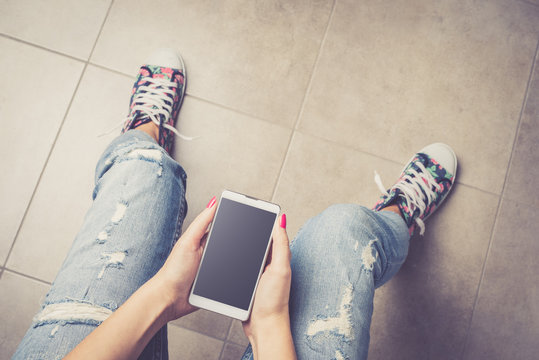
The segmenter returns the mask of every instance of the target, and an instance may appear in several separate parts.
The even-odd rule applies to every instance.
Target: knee
[[[379,253],[381,250],[378,238],[377,223],[375,219],[376,215],[373,211],[365,207],[353,204],[338,204],[329,207],[319,215],[320,226],[319,229],[324,229],[326,239],[330,238],[335,245],[333,251],[337,251],[340,255],[341,260],[345,258],[345,262],[351,264],[355,263],[358,256],[360,257],[362,264],[362,268],[368,271],[372,271],[376,261],[380,257]]]
[[[371,272],[378,257],[379,246],[374,221],[376,214],[371,210],[362,206],[351,204],[337,204],[329,207],[308,222],[301,230],[293,244],[293,255],[301,259],[298,263],[303,263],[306,256],[314,262],[319,265],[320,259],[324,259],[324,263],[334,267],[338,264],[344,264],[351,269],[356,268],[359,258],[364,269]]]
[[[357,239],[370,238],[370,223],[372,220],[372,211],[364,207],[353,204],[337,204],[329,207],[306,223],[294,241],[308,239],[309,246],[313,246],[313,243],[321,243],[327,248],[330,246],[336,246],[342,249],[351,247],[356,249],[363,246],[362,242],[358,243]]]
[[[362,206],[354,204],[336,204],[329,207],[319,214],[317,218],[318,222],[324,225],[324,227],[332,230],[333,231],[346,231],[350,229],[357,229],[358,227],[362,227],[369,222],[372,211]]]

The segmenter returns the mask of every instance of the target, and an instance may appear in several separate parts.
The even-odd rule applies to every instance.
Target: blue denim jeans
[[[307,221],[291,244],[292,258],[291,262],[292,274],[290,305],[291,328],[298,359],[318,360],[337,359],[367,359],[375,288],[381,286],[397,273],[407,256],[410,235],[403,219],[395,213],[388,211],[375,212],[362,206],[351,204],[341,204],[331,206],[320,214]],[[250,345],[243,356],[243,360],[253,359]]]
[[[179,235],[187,210],[185,198],[186,174],[180,165],[176,162],[144,132],[132,130],[115,139],[105,151],[97,164],[92,206],[85,217],[83,224],[41,308],[14,355],[13,359],[61,359],[126,300],[135,291],[160,269]],[[357,205],[335,205],[308,221],[292,243],[292,284],[290,304],[292,333],[299,359],[365,359],[368,351],[370,321],[372,316],[374,289],[387,281],[397,272],[407,255],[409,236],[405,223],[397,214],[385,211],[375,212]],[[139,358],[145,359],[168,359],[166,326],[150,342]],[[244,358],[253,357],[248,346]]]
[[[113,141],[97,163],[92,206],[86,215],[81,228],[42,306],[14,355],[14,359],[61,359],[69,352],[112,312],[129,298],[135,290],[152,277],[162,266],[181,231],[181,226],[187,211],[185,196],[186,172],[148,134],[137,130],[127,132]],[[143,359],[168,359],[166,326],[153,339],[143,352]]]

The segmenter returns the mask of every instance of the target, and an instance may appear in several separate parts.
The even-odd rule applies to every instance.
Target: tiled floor
[[[191,142],[179,141],[175,155],[188,172],[189,223],[210,197],[226,187],[279,203],[287,214],[291,236],[305,220],[335,202],[373,203],[379,194],[371,176],[375,168],[389,184],[412,153],[429,143],[441,141],[452,145],[460,159],[457,186],[447,202],[427,224],[426,237],[414,237],[407,262],[397,277],[376,292],[369,359],[534,359],[539,351],[539,226],[539,197],[535,188],[539,185],[539,0],[447,1],[394,0],[197,1],[59,0],[0,0],[0,65],[3,70],[0,85],[0,149],[5,169],[0,181],[0,359],[8,359],[22,337],[58,269],[90,203],[95,161],[114,134],[98,137],[124,118],[135,72],[151,49],[168,45],[181,51],[188,68],[187,96],[180,116],[179,131],[201,137]],[[201,311],[169,324],[171,358],[206,359],[239,359],[246,342],[239,322]]]

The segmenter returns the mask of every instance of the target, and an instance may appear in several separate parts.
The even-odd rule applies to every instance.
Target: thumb
[[[271,263],[274,264],[278,267],[288,267],[290,264],[290,259],[291,255],[289,245],[289,239],[286,230],[286,215],[282,214],[279,220],[279,224],[274,228],[273,235],[272,256]]]
[[[182,236],[182,241],[197,247],[200,246],[201,240],[204,236],[215,215],[216,209],[216,197],[214,196],[210,201],[206,207],[193,221],[189,226]]]

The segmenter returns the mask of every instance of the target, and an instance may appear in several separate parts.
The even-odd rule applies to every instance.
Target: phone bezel
[[[213,220],[209,231],[206,245],[197,272],[196,276],[190,290],[190,295],[188,300],[191,305],[231,317],[243,321],[248,320],[252,307],[255,293],[264,268],[272,241],[272,234],[269,235],[263,260],[260,265],[257,280],[252,294],[250,300],[248,310],[241,309],[233,306],[194,294],[194,285],[197,281],[201,266],[204,261],[207,247],[210,242],[213,229]],[[218,204],[218,208],[214,218],[214,221],[219,214],[219,209],[222,199],[224,198],[256,208],[262,209],[271,212],[275,214],[275,219],[274,228],[281,210],[279,205],[251,197],[243,194],[228,190],[224,190],[221,195]]]

